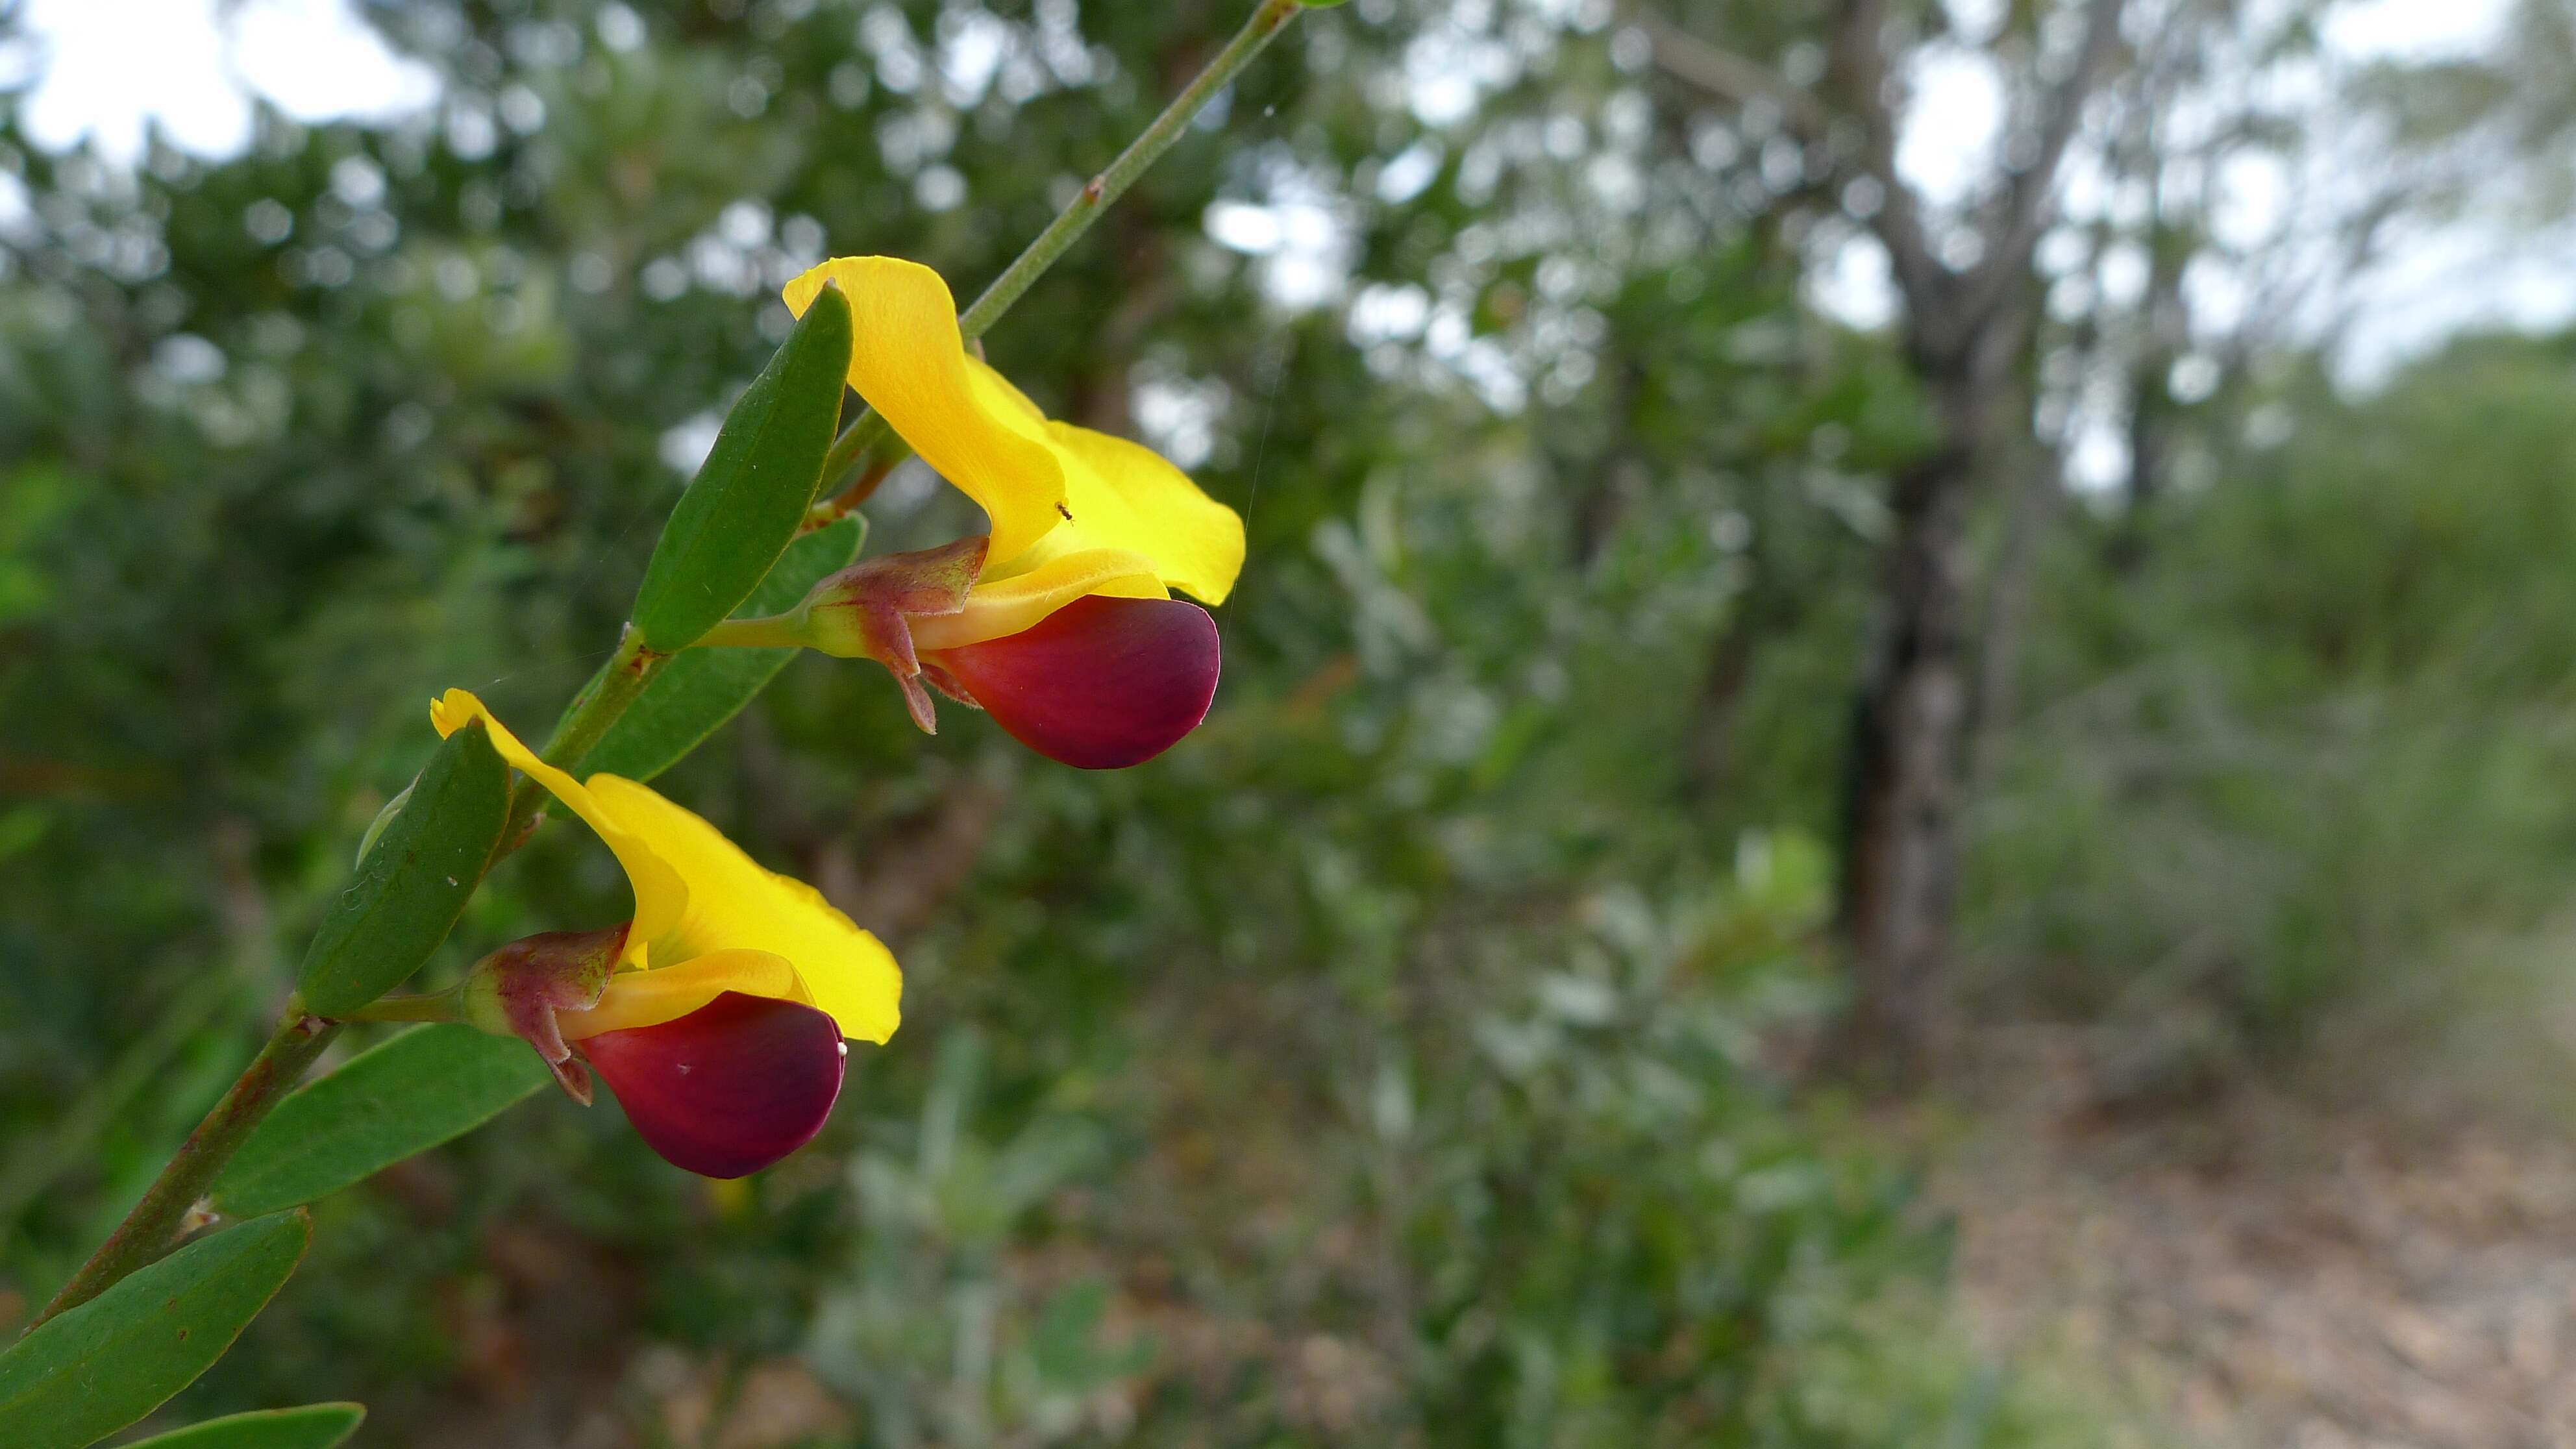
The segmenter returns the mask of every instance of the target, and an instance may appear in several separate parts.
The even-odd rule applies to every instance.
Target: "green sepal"
[[[580,776],[606,772],[641,781],[657,776],[739,712],[799,651],[793,649],[713,648],[684,651],[667,664],[578,766]],[[851,564],[866,537],[866,519],[853,515],[795,541],[736,614],[750,619],[794,609],[819,580]]]
[[[551,1079],[546,1064],[518,1040],[493,1037],[462,1025],[427,1025],[393,1037],[287,1096],[248,1138],[209,1194],[216,1210],[235,1216],[254,1216],[312,1202],[400,1161],[462,1135],[532,1094]]]
[[[195,1242],[120,1281],[97,1297],[39,1326],[0,1356],[0,1422],[10,1449],[80,1449],[140,1419],[192,1382],[224,1352],[290,1276],[309,1239],[309,1220],[301,1212],[259,1219]]]
[[[807,515],[837,429],[852,345],[851,311],[837,287],[825,287],[787,340],[731,410],[709,454],[667,520],[645,573],[632,617],[647,647],[667,654],[684,648],[734,611],[771,570]]]
[[[124,1449],[332,1449],[354,1433],[366,1416],[363,1405],[341,1402],[236,1414],[182,1428],[131,1443]]]
[[[467,903],[504,831],[508,810],[508,772],[479,721],[450,735],[407,792],[409,801],[382,829],[359,865],[355,879],[334,904],[307,952],[298,984],[307,1011],[326,1017],[347,1013],[376,999],[415,971],[445,939]]]

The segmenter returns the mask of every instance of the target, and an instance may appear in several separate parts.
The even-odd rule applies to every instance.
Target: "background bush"
[[[1518,48],[1473,118],[1439,134],[1387,98],[1416,19],[1365,1],[1310,17],[990,338],[992,359],[1054,413],[1156,441],[1250,521],[1217,712],[1164,760],[1105,777],[1047,766],[961,711],[925,740],[874,671],[809,657],[666,784],[768,862],[811,878],[899,949],[907,1026],[862,1056],[819,1146],[743,1186],[681,1177],[599,1111],[547,1099],[326,1204],[307,1269],[173,1419],[324,1396],[366,1400],[372,1444],[2079,1445],[2111,1431],[1985,1359],[1944,1305],[1945,1232],[1882,1137],[1793,1083],[1835,981],[1823,948],[1842,726],[1884,522],[1877,485],[1927,434],[1887,339],[1848,332],[1802,302],[1801,244],[1715,202],[1757,161],[1700,167],[1681,119],[1646,109],[1590,9],[1475,16]],[[784,332],[775,284],[827,251],[902,253],[979,286],[1235,23],[1236,5],[670,7],[474,2],[370,11],[449,86],[442,112],[378,127],[262,120],[240,157],[48,155],[0,121],[0,160],[28,189],[0,294],[0,1319],[19,1319],[73,1269],[231,1076],[368,822],[429,749],[423,701],[459,684],[536,729],[604,655],[697,439]],[[2102,566],[2113,522],[2078,509],[2042,560],[2023,710],[1997,739],[1970,874],[1979,1015],[2084,1022],[2146,1053],[2152,1083],[2287,1067],[2333,1029],[2382,1045],[2471,1002],[2469,943],[2544,939],[2576,848],[2565,797],[2576,351],[2562,341],[2466,342],[2358,401],[2301,367],[2259,383],[2271,445],[2221,449],[2205,487],[2169,501],[2135,567]],[[481,894],[431,978],[518,934],[615,920],[625,888],[606,852],[553,830]],[[1209,239],[1221,199],[1323,206],[1351,228],[1352,304],[1285,305],[1282,264]],[[872,505],[876,549],[951,537],[969,511],[911,471]],[[971,87],[926,70],[944,37],[1001,25],[1006,62]],[[1617,202],[1586,180],[1604,154],[1634,163],[1645,199]]]

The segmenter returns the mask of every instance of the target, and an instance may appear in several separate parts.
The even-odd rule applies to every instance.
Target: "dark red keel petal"
[[[1018,634],[939,652],[937,662],[1009,733],[1044,756],[1084,769],[1122,768],[1150,760],[1201,723],[1213,699],[1221,664],[1218,631],[1206,610],[1184,600],[1091,596],[1076,600]]]
[[[837,1025],[824,1012],[801,1004],[728,991],[688,1016],[654,1026],[600,1033],[578,1044],[646,1143],[675,1166],[712,1178],[738,1178],[765,1167],[810,1141],[826,1120],[844,1079],[844,1053]]]

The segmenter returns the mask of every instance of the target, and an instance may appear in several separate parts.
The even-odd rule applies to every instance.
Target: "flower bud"
[[[630,996],[671,972],[616,971],[632,923],[596,931],[544,933],[515,942],[478,961],[461,988],[459,1008],[464,1021],[492,1034],[520,1037],[548,1063],[566,1094],[587,1107],[594,1099],[591,1069],[609,1084],[631,1125],[660,1156],[686,1170],[714,1178],[736,1178],[765,1167],[811,1140],[826,1120],[844,1081],[846,1049],[834,1018],[807,1003],[728,990],[687,1014],[646,1025],[600,1030],[601,1018],[633,1017]]]
[[[808,1142],[823,1126],[843,1084],[847,1050],[831,1017],[810,1005],[727,991],[693,1013],[658,1025],[604,1032],[582,1038],[579,1050],[609,1084],[632,1126],[661,1157],[685,1170],[718,1179],[739,1178],[769,1165]]]
[[[1067,604],[1028,629],[1003,637],[933,652],[923,660],[932,682],[953,697],[983,709],[1010,734],[1041,755],[1078,768],[1113,769],[1139,764],[1163,752],[1201,723],[1211,705],[1222,665],[1218,633],[1209,612],[1184,600],[1091,595]]]

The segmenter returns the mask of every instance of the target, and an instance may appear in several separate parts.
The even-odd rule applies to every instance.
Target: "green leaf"
[[[354,1432],[366,1416],[363,1405],[342,1402],[237,1414],[176,1430],[131,1443],[124,1449],[332,1449]]]
[[[792,541],[811,504],[836,431],[853,341],[849,304],[834,286],[824,288],[788,339],[731,410],[707,458],[667,520],[645,573],[632,617],[647,646],[669,654],[686,647],[727,616],[750,595]]]
[[[353,861],[353,869],[363,865],[366,857],[384,831],[401,813],[408,803],[413,791],[413,785],[408,785],[384,805],[373,819],[363,836]]]
[[[642,781],[661,773],[741,710],[799,650],[723,648],[687,650],[671,660],[577,767],[581,777],[603,771]],[[851,563],[865,538],[865,519],[855,515],[795,541],[738,612],[741,617],[756,617],[792,609],[819,580]]]
[[[259,1219],[197,1241],[122,1280],[100,1296],[43,1324],[0,1356],[0,1423],[11,1449],[78,1449],[138,1420],[190,1383],[223,1353],[290,1275],[310,1236],[307,1217],[297,1213]]]
[[[318,931],[304,961],[299,986],[307,1009],[322,1017],[341,1014],[371,1002],[416,970],[447,936],[475,888],[505,826],[508,807],[507,771],[479,722],[450,735],[409,789],[409,803],[386,825]]]
[[[215,1207],[233,1216],[255,1216],[314,1201],[391,1165],[468,1132],[547,1084],[551,1076],[538,1055],[517,1039],[490,1036],[465,1025],[430,1025],[397,1035],[287,1096],[252,1134],[218,1180],[211,1194]]]

